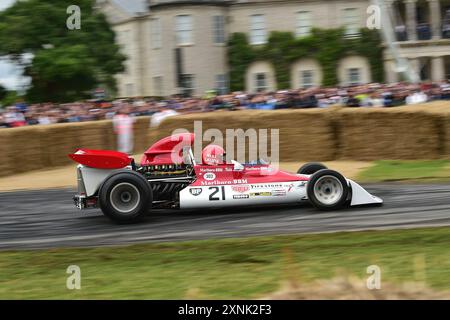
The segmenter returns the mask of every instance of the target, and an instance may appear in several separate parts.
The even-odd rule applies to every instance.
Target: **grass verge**
[[[382,269],[382,280],[400,284],[406,281],[423,281],[434,289],[450,289],[450,228],[429,228],[391,231],[377,231],[291,236],[262,237],[135,245],[123,247],[88,248],[80,249],[61,249],[30,251],[0,251],[0,299],[90,299],[94,298],[121,299],[236,298],[259,298],[278,289],[282,282],[291,280],[307,282],[319,279],[330,279],[338,275],[350,274],[365,280],[368,276],[366,270],[369,265],[376,264]],[[67,267],[74,264],[81,268],[81,290],[70,290],[66,289]]]
[[[357,181],[362,182],[398,181],[425,182],[429,182],[450,181],[450,161],[446,160],[427,160],[419,161],[413,160],[409,161],[391,160],[380,160],[374,162],[373,166],[361,171],[357,176]]]

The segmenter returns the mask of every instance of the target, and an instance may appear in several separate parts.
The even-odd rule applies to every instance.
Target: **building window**
[[[266,36],[265,19],[264,15],[261,14],[251,15],[250,28],[250,38],[251,44],[257,45],[266,43]]]
[[[302,87],[305,88],[310,88],[314,86],[313,75],[313,71],[311,70],[302,70],[300,75]]]
[[[192,17],[189,15],[178,15],[175,20],[176,35],[176,43],[179,45],[188,45],[193,43],[192,36]]]
[[[225,43],[225,17],[223,16],[213,16],[213,40],[214,44],[221,44]]]
[[[361,83],[360,72],[360,68],[349,68],[348,71],[348,83],[351,85],[356,85]]]
[[[267,90],[267,81],[266,74],[264,73],[256,73],[255,76],[255,90],[258,92],[262,92]]]
[[[343,10],[343,19],[346,30],[345,32],[347,36],[359,36],[360,20],[359,12],[357,8],[347,8]]]
[[[216,75],[216,88],[217,94],[222,95],[228,93],[228,79],[226,74],[220,74]]]
[[[182,95],[187,96],[191,96],[193,95],[195,90],[194,79],[194,75],[190,74],[183,74],[181,77],[181,91]]]
[[[161,22],[159,18],[156,18],[151,20],[151,38],[152,48],[156,49],[161,48],[162,39],[161,30]]]
[[[156,76],[154,77],[153,78],[154,96],[162,97],[163,95],[163,80],[162,76]]]
[[[296,37],[302,37],[310,35],[311,31],[312,21],[311,16],[311,12],[307,11],[301,11],[297,13]]]

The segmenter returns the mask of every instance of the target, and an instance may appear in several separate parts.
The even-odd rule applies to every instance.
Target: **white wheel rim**
[[[140,194],[138,189],[133,185],[129,183],[124,182],[118,184],[114,186],[110,193],[110,202],[112,207],[116,210],[124,214],[129,213],[136,209],[140,202]]]
[[[342,184],[339,179],[330,175],[326,175],[319,178],[316,182],[314,186],[314,194],[316,199],[324,205],[333,205],[340,201],[344,191]]]

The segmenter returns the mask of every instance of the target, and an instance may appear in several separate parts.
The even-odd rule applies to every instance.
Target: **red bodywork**
[[[192,186],[216,185],[270,183],[297,181],[308,181],[309,177],[282,171],[268,165],[244,165],[244,169],[240,171],[234,169],[234,164],[220,164],[214,165],[200,164],[194,166],[195,173],[197,178]],[[152,145],[144,154],[141,160],[141,166],[183,164],[183,147],[192,147],[195,136],[193,133],[183,133],[164,138]],[[127,154],[115,151],[101,150],[78,149],[76,153],[68,155],[75,161],[88,167],[107,169],[117,169],[125,167],[131,163],[131,159]]]
[[[268,165],[244,165],[244,169],[241,171],[234,171],[234,164],[225,164],[221,165],[216,165],[212,166],[208,165],[196,165],[194,168],[197,179],[191,186],[219,185],[244,184],[269,183],[300,181],[309,181],[308,177],[282,171]]]
[[[182,156],[183,148],[187,146],[191,147],[193,144],[195,135],[192,133],[181,133],[183,134],[178,134],[167,137],[160,140],[154,144],[148,149],[145,151],[141,161],[142,166],[154,165],[171,164],[179,164],[183,163],[183,158]]]
[[[89,167],[103,169],[118,169],[123,168],[127,166],[131,163],[132,159],[126,154],[118,151],[102,150],[79,149],[74,153],[69,155],[69,157],[78,163]]]

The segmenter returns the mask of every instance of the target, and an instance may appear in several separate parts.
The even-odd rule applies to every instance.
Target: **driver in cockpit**
[[[216,165],[225,164],[226,162],[226,155],[225,151],[221,146],[215,145],[208,145],[203,149],[202,154],[202,163],[205,165]]]

